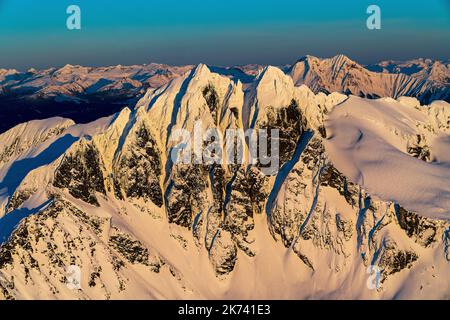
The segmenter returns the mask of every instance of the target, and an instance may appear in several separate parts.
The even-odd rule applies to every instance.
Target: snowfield
[[[339,170],[343,172],[349,179],[365,188],[372,194],[383,200],[397,202],[409,210],[431,218],[450,220],[450,164],[448,156],[450,152],[450,136],[442,133],[438,135],[438,128],[424,128],[429,119],[424,109],[411,107],[389,98],[375,100],[367,100],[352,96],[332,111],[325,123],[328,137],[325,146],[331,160]],[[408,142],[416,139],[417,135],[423,135],[429,144],[433,161],[427,162],[417,159],[406,152]],[[450,119],[450,111],[447,105],[447,119]]]

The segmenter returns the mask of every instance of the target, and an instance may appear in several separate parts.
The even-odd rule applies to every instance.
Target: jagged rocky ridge
[[[1,203],[0,297],[7,299],[46,298],[331,298],[449,298],[449,221],[427,217],[427,212],[415,212],[394,201],[377,197],[338,170],[327,151],[329,136],[328,115],[343,102],[353,98],[337,93],[316,95],[305,86],[296,87],[292,79],[277,68],[266,67],[251,85],[245,86],[240,82],[210,71],[204,64],[158,89],[149,89],[133,110],[126,108],[119,113],[87,125],[77,125],[60,118],[32,122],[18,126],[1,135],[0,199]],[[182,128],[192,132],[198,119],[204,128],[214,128],[223,138],[226,129],[271,128],[280,129],[280,169],[275,175],[264,175],[260,164],[249,165],[247,158],[243,164],[176,164],[171,161],[170,154],[178,146],[170,134]],[[400,103],[423,113],[425,122],[417,122],[417,133],[405,132],[398,128],[399,147],[405,155],[431,162],[435,153],[431,138],[449,134],[449,104],[421,107],[411,99],[399,99]],[[81,268],[81,289],[68,288],[66,268],[74,264]],[[381,270],[381,287],[372,291],[367,285],[367,270],[372,264]],[[225,155],[229,151],[222,138],[219,142]],[[244,138],[241,145],[248,150]]]
[[[449,102],[450,96],[450,74],[448,61],[446,62],[418,59],[405,62],[399,62],[389,61],[365,67],[343,55],[338,55],[332,58],[322,59],[311,56],[306,56],[300,59],[292,66],[288,70],[296,85],[306,84],[313,92],[340,92],[370,98],[391,97],[396,99],[402,96],[416,97],[423,104],[429,104],[435,100],[444,100]]]

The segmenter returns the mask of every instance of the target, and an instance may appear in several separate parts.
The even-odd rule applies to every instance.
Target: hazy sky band
[[[332,56],[338,53],[343,53],[360,62],[367,63],[385,59],[407,59],[417,57],[448,59],[450,50],[450,5],[448,0],[344,1],[321,0],[311,1],[289,0],[238,0],[217,1],[195,0],[186,1],[166,0],[128,0],[123,2],[100,0],[67,1],[63,0],[0,0],[0,67],[24,69],[31,67],[40,68],[63,65],[67,63],[87,65],[136,64],[154,62],[173,64],[195,64],[201,62],[218,65],[230,65],[251,63],[272,64],[277,65],[291,63],[303,55]],[[66,7],[71,4],[80,5],[82,12],[82,30],[70,31],[66,28]],[[380,5],[382,12],[382,29],[370,31],[366,27],[366,8],[371,4]]]

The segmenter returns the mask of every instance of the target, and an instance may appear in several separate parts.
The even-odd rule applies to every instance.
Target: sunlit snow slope
[[[328,137],[325,144],[331,160],[349,179],[367,189],[371,194],[379,196],[382,200],[398,202],[408,209],[429,217],[441,219],[450,219],[450,164],[448,157],[450,150],[450,138],[448,105],[432,104],[425,113],[423,108],[415,108],[388,98],[370,101],[352,96],[332,112],[325,123]],[[441,122],[430,123],[428,114],[437,114],[440,108],[446,115]],[[422,152],[423,160],[419,159],[412,154],[415,151]]]

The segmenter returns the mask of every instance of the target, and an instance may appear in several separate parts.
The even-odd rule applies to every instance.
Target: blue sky
[[[438,59],[448,59],[450,50],[450,0],[369,0],[312,0],[308,1],[296,0],[135,0],[120,1],[94,0],[0,0],[0,67],[24,69],[31,67],[40,68],[63,65],[67,63],[87,65],[135,64],[157,62],[173,64],[204,63],[222,65],[257,63],[278,65],[291,63],[303,55],[310,54],[325,57],[343,53],[362,63],[369,63],[384,59],[407,59],[417,57],[428,57]],[[371,4],[377,4],[382,10],[382,30],[371,30],[366,29],[366,8]],[[82,30],[69,31],[66,27],[66,9],[71,3],[81,7]]]

